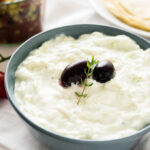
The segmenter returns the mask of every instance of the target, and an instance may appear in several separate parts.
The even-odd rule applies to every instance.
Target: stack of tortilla
[[[104,0],[106,5],[106,6],[111,13],[118,18],[124,22],[130,25],[135,27],[146,31],[150,31],[150,0]]]

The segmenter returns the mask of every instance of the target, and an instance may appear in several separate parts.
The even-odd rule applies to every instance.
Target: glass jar
[[[12,2],[9,2],[9,0],[3,0],[5,2],[0,2],[0,43],[12,43],[21,42],[27,39],[33,35],[41,31],[42,29],[42,24],[43,20],[42,14],[43,10],[44,0],[10,0]]]

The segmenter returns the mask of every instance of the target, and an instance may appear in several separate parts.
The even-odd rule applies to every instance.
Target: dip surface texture
[[[42,46],[32,51],[29,55],[19,66],[16,72],[15,93],[16,101],[19,107],[24,113],[27,116],[34,122],[40,126],[59,135],[80,139],[103,140],[114,139],[127,136],[135,133],[150,123],[150,49],[143,51],[135,42],[125,35],[113,36],[108,36],[98,32],[94,32],[94,33],[82,35],[77,39],[63,35],[57,37],[44,43]],[[115,68],[115,77],[106,83],[100,83],[90,78],[88,82],[93,82],[93,86],[86,88],[85,93],[89,94],[86,98],[82,98],[79,104],[77,106],[77,98],[74,92],[81,92],[83,87],[73,84],[71,87],[65,88],[59,85],[59,80],[62,72],[67,65],[76,61],[89,59],[93,56],[98,60],[108,60],[112,62]]]

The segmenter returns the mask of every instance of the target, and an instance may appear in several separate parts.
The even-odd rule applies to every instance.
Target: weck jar
[[[43,13],[44,0],[0,0],[0,43],[15,43],[24,41],[35,34],[40,33],[38,32],[42,31]]]

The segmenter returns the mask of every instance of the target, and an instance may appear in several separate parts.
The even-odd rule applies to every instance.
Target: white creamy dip
[[[15,94],[16,100],[19,107],[33,122],[46,129],[53,132],[64,136],[82,139],[101,140],[115,139],[133,134],[145,126],[150,123],[150,49],[143,51],[135,42],[125,35],[113,36],[108,36],[98,32],[95,32],[90,34],[85,34],[76,39],[63,35],[57,37],[44,43],[42,46],[32,51],[29,55],[19,66],[16,71]],[[108,60],[112,62],[115,68],[115,75],[113,79],[105,83],[96,82],[95,80],[89,79],[89,82],[95,83],[90,87],[88,87],[85,92],[89,95],[82,100],[77,106],[77,98],[75,94],[76,91],[80,92],[83,87],[73,84],[71,87],[65,88],[59,85],[59,80],[62,72],[67,65],[76,61],[81,60],[91,59],[92,56],[99,60]]]

